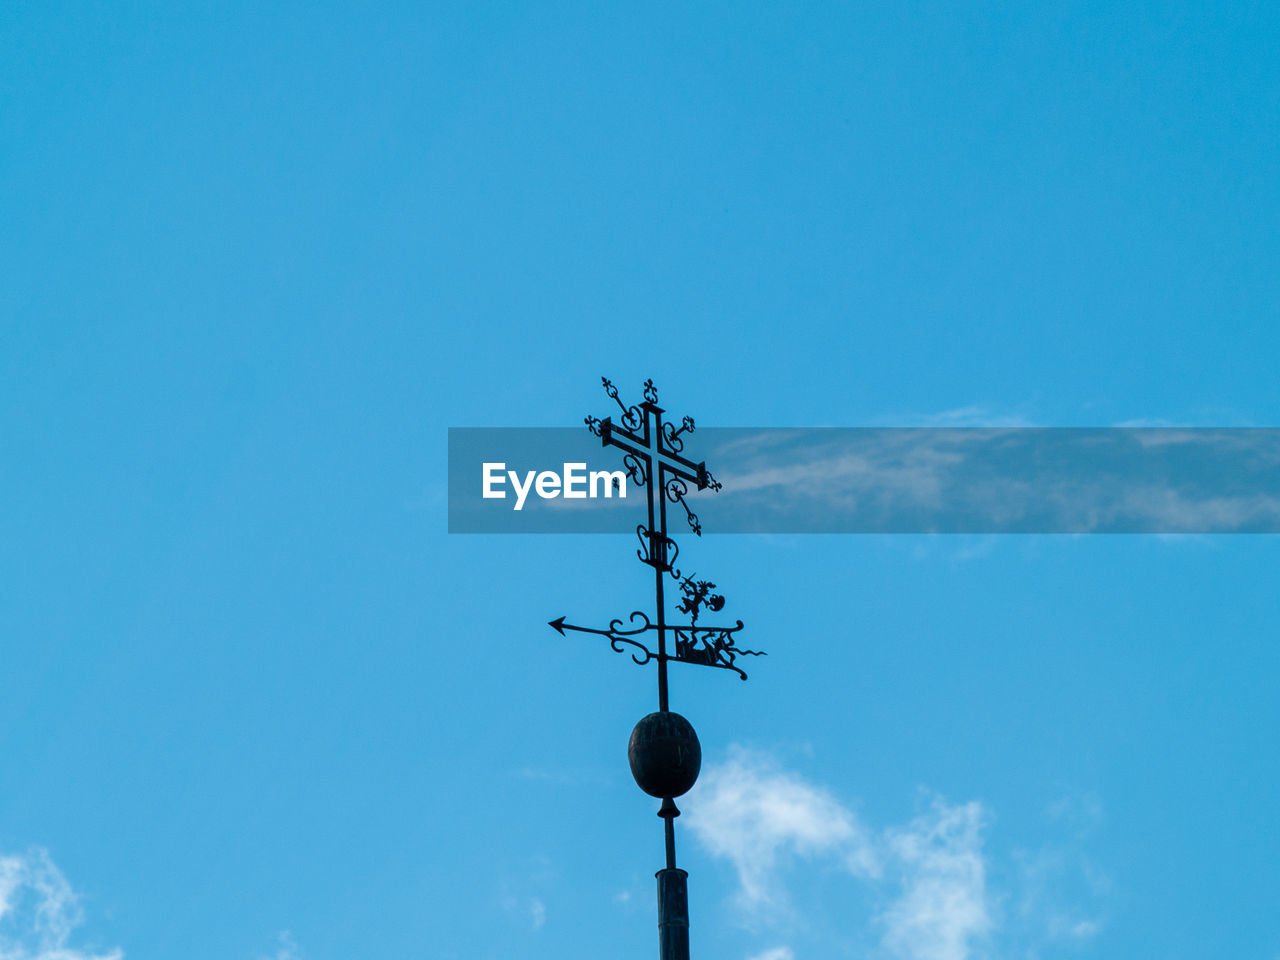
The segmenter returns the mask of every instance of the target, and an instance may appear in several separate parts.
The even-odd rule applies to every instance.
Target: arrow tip
[[[565,618],[566,617],[562,616],[554,620],[548,622],[548,625],[555,629],[560,635],[564,636],[564,631],[563,627]]]

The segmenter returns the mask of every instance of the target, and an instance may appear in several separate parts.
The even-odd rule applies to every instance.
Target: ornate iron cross
[[[604,390],[622,411],[618,421],[587,416],[585,425],[607,445],[624,451],[623,463],[632,482],[647,489],[647,524],[637,525],[639,560],[653,568],[655,577],[655,619],[634,610],[626,622],[615,618],[605,630],[568,624],[563,616],[548,623],[563,636],[567,630],[604,636],[616,652],[629,651],[637,664],[658,661],[659,711],[643,718],[632,731],[627,756],[637,784],[649,795],[663,799],[658,815],[664,819],[666,867],[658,872],[660,960],[689,960],[689,924],[686,872],[676,867],[673,819],[680,814],[673,800],[694,786],[701,764],[701,748],[691,723],[668,708],[667,664],[672,661],[732,670],[745,680],[747,675],[735,662],[739,656],[761,656],[761,652],[739,649],[734,642],[744,623],[739,620],[732,626],[709,626],[698,622],[701,611],[720,612],[726,601],[712,582],[682,575],[675,565],[679,549],[667,532],[667,503],[681,505],[693,534],[701,536],[701,524],[686,500],[691,482],[700,490],[722,488],[702,463],[683,457],[684,435],[694,433],[694,419],[685,416],[678,428],[664,419],[652,379],[644,383],[644,402],[633,406],[624,405],[611,381],[603,379]],[[682,598],[677,609],[688,617],[688,622],[667,624],[664,577],[669,576],[678,583]],[[647,644],[649,632],[657,632],[656,652]],[[673,636],[674,654],[668,649],[668,631]]]
[[[662,418],[665,411],[657,405],[658,395],[652,380],[645,380],[643,403],[627,406],[619,397],[619,391],[609,379],[601,378],[606,393],[620,408],[619,422],[590,416],[584,420],[589,430],[601,438],[602,446],[614,446],[624,451],[623,463],[633,483],[647,489],[647,523],[636,526],[639,560],[655,569],[655,620],[640,611],[632,611],[627,621],[615,618],[605,630],[568,624],[563,616],[548,623],[562,635],[568,630],[605,636],[617,653],[629,648],[636,664],[658,661],[659,711],[668,711],[667,663],[673,661],[732,670],[745,680],[747,675],[735,662],[739,656],[760,656],[764,653],[737,648],[735,634],[744,627],[740,619],[733,626],[710,626],[697,623],[701,610],[720,611],[726,601],[711,582],[682,575],[675,565],[679,550],[667,530],[667,503],[677,504],[684,509],[690,529],[699,537],[702,531],[699,519],[686,500],[690,485],[719,492],[721,485],[700,461],[696,463],[683,456],[685,436],[694,432],[694,419],[685,416],[678,427]],[[670,575],[679,585],[682,596],[678,609],[689,617],[688,623],[667,623],[665,606],[665,575]],[[644,642],[650,632],[656,633],[656,652]],[[674,653],[668,652],[668,632],[673,639]]]

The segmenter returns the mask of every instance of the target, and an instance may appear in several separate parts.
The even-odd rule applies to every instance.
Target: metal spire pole
[[[610,380],[602,379],[606,394],[621,408],[618,424],[607,418],[586,417],[587,427],[606,445],[624,450],[623,463],[632,482],[647,489],[647,524],[636,527],[640,543],[639,560],[655,569],[655,612],[653,621],[642,611],[633,611],[626,622],[615,618],[605,630],[568,624],[563,616],[548,623],[563,636],[566,630],[605,636],[615,652],[629,652],[637,665],[657,660],[659,710],[643,718],[632,731],[627,754],[634,778],[643,791],[663,801],[657,815],[664,820],[665,867],[656,873],[658,895],[660,960],[689,960],[689,920],[686,872],[676,866],[674,819],[680,813],[673,800],[692,788],[701,766],[701,748],[691,723],[669,709],[668,663],[674,661],[735,671],[744,681],[747,675],[735,662],[739,656],[762,656],[763,652],[739,649],[735,642],[742,620],[731,626],[698,625],[701,610],[717,612],[724,607],[724,596],[712,593],[716,584],[682,575],[674,565],[679,549],[667,533],[667,502],[683,506],[692,533],[701,536],[701,522],[685,500],[691,483],[699,490],[722,488],[701,462],[695,463],[682,456],[685,435],[694,432],[694,419],[685,416],[678,429],[664,417],[652,379],[644,383],[644,402],[628,407]],[[688,623],[667,623],[664,578],[669,575],[679,585],[683,599],[677,609],[690,618]],[[655,652],[644,641],[648,632],[657,632]],[[668,649],[668,633],[672,635],[674,654]]]

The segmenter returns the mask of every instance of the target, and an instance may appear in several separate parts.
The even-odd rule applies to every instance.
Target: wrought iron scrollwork
[[[615,385],[607,378],[602,378],[602,382],[607,395],[616,402],[622,413],[621,422],[627,429],[635,431],[640,429],[644,420],[642,412],[638,405],[629,406],[623,403],[619,396],[619,392]],[[652,381],[646,381],[645,395],[647,400],[652,385]]]
[[[635,638],[647,631],[656,629],[643,612],[634,611],[628,616],[632,625],[639,619],[640,625],[624,630],[624,622],[620,617],[610,621],[608,629],[586,627],[566,623],[563,616],[547,623],[563,636],[569,631],[599,635],[609,639],[611,648],[619,653],[626,652],[623,645],[627,645],[640,652],[630,652],[635,663],[642,665],[657,657],[657,653],[648,649],[645,645]]]
[[[670,502],[677,503],[685,509],[690,528],[697,537],[701,535],[701,525],[698,516],[689,506],[685,498],[688,493],[688,484],[680,477],[676,476],[668,479],[664,486],[665,495]]]
[[[693,433],[693,417],[685,417],[678,427],[669,420],[662,424],[662,438],[666,443],[667,449],[674,453],[682,453],[684,449],[684,442],[679,435],[683,433]]]
[[[660,709],[667,710],[666,664],[669,660],[735,671],[744,681],[748,675],[735,663],[740,656],[765,656],[765,652],[737,648],[734,635],[744,627],[741,621],[732,626],[699,625],[699,619],[705,610],[716,614],[724,608],[725,598],[710,581],[683,576],[675,564],[680,549],[667,532],[666,502],[684,507],[689,528],[701,537],[701,522],[687,501],[691,484],[702,490],[720,491],[723,485],[707,470],[704,462],[694,462],[683,455],[686,439],[696,430],[693,417],[683,417],[678,424],[663,420],[653,379],[643,382],[644,403],[626,406],[612,381],[601,378],[606,393],[622,412],[619,421],[589,416],[584,421],[589,431],[606,445],[621,449],[626,473],[636,486],[647,488],[650,523],[637,525],[638,558],[658,571],[656,591],[660,606],[656,624],[640,611],[633,612],[627,621],[615,618],[606,629],[568,625],[563,616],[548,623],[563,636],[567,630],[606,636],[613,650],[630,654],[636,664],[658,661]],[[663,608],[663,575],[667,573],[680,584],[679,611],[689,617],[688,624],[666,624]],[[642,642],[642,634],[651,630],[658,633],[656,652]],[[674,653],[669,652],[668,641],[674,639]]]
[[[620,644],[626,644],[636,648],[644,655],[642,659],[638,653],[632,653],[632,658],[635,663],[642,665],[648,662],[656,656],[656,652],[650,651],[643,643],[631,638],[653,628],[646,614],[640,611],[633,611],[629,616],[629,620],[634,623],[638,618],[643,622],[642,626],[629,630],[622,630],[623,620],[619,618],[610,621],[609,629],[606,634],[611,640],[610,645],[614,651],[621,653],[626,652]]]
[[[648,481],[646,469],[646,465],[642,459],[635,454],[631,453],[627,453],[623,459],[623,463],[627,470],[628,474],[636,485],[640,487],[645,486]]]
[[[677,581],[681,579],[680,571],[674,565],[679,552],[679,547],[675,540],[655,530],[650,537],[650,532],[644,524],[640,524],[635,528],[641,547],[637,551],[637,556],[642,562],[666,571]]]

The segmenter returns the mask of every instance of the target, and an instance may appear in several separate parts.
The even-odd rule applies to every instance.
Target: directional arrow
[[[613,637],[619,634],[626,635],[626,634],[642,632],[651,627],[646,620],[645,626],[636,631],[629,631],[621,630],[622,620],[614,620],[609,630],[579,626],[565,623],[565,617],[561,616],[554,620],[548,621],[548,625],[557,631],[563,637],[566,630],[591,633],[608,637]]]
[[[566,630],[598,635],[609,639],[611,647],[618,652],[624,652],[621,644],[626,644],[638,651],[631,654],[636,663],[642,664],[656,658],[656,654],[632,637],[656,628],[642,612],[637,611],[632,613],[628,619],[633,624],[639,622],[640,626],[634,626],[630,629],[625,629],[623,619],[611,620],[608,629],[586,627],[566,623],[563,615],[547,623],[563,637]]]
[[[566,616],[561,616],[546,623],[564,637],[566,630],[592,633],[610,637],[618,635],[628,636],[635,635],[648,631],[656,631],[658,626],[648,621],[648,618],[639,612],[634,612],[630,618],[632,623],[639,619],[643,621],[641,626],[630,629],[623,629],[624,620],[620,619],[612,620],[609,629],[592,628],[566,623]],[[744,628],[742,622],[738,621],[735,625],[726,627],[707,624],[687,623],[666,624],[665,629],[676,635],[705,635],[720,634],[726,636]]]

